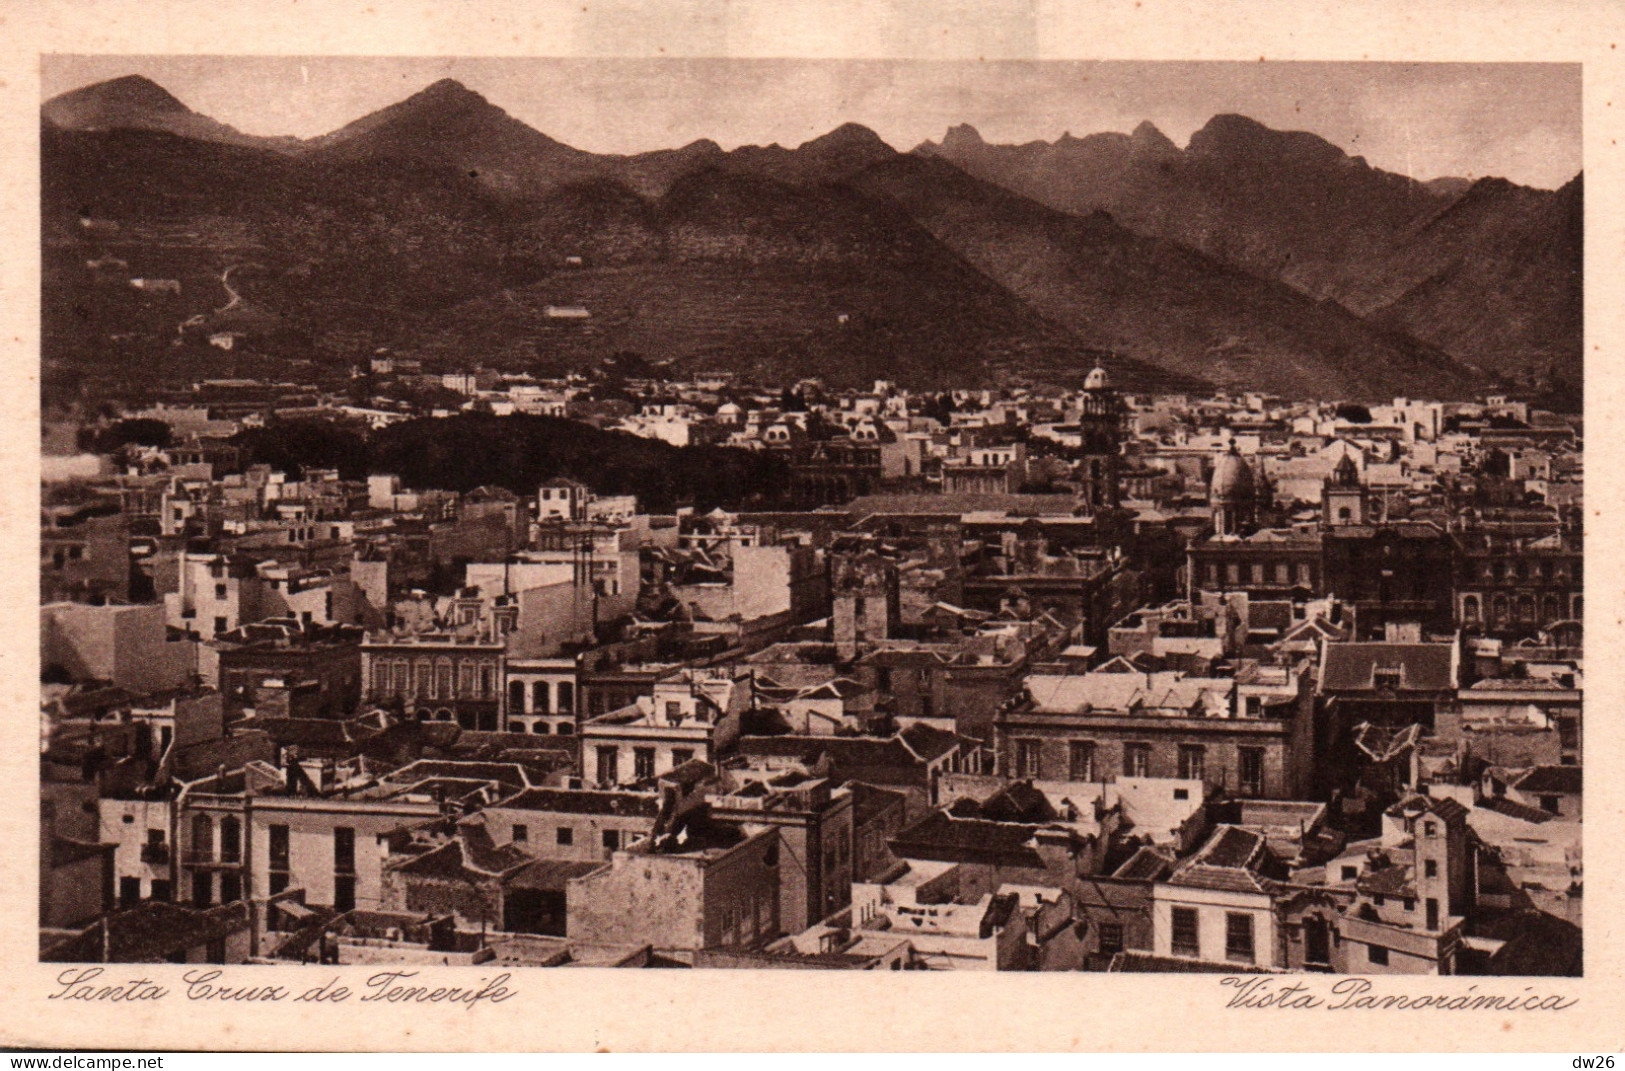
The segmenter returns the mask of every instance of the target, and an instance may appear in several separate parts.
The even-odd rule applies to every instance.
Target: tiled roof
[[[1262,834],[1238,826],[1220,825],[1195,855],[1177,866],[1165,880],[1169,884],[1214,890],[1270,893],[1275,883],[1259,873],[1259,866],[1267,858],[1267,841]]]
[[[505,809],[529,810],[561,813],[653,817],[658,813],[658,799],[654,794],[613,791],[538,788],[526,790],[493,806]]]
[[[1489,958],[1488,974],[1507,976],[1581,976],[1583,968],[1582,930],[1576,925],[1544,912],[1530,910],[1499,919],[1488,927],[1484,936],[1507,942]]]
[[[1141,846],[1111,876],[1124,879],[1154,881],[1165,877],[1172,868],[1174,861],[1166,854],[1150,846]]]
[[[110,962],[143,963],[164,962],[171,955],[205,945],[249,926],[249,906],[244,902],[203,910],[151,900],[138,906],[109,916],[73,937],[58,943],[41,954],[44,962]]]
[[[1326,643],[1321,673],[1321,690],[1326,691],[1370,691],[1376,689],[1377,670],[1395,670],[1400,674],[1396,692],[1453,690],[1457,687],[1455,645],[1450,643]]]
[[[1491,797],[1479,802],[1477,808],[1492,811],[1499,814],[1533,824],[1543,823],[1553,820],[1556,816],[1539,808],[1520,803],[1503,797]]]
[[[952,732],[935,728],[922,723],[917,723],[899,733],[900,739],[909,750],[925,761],[930,762],[947,755],[961,745],[964,739]]]
[[[1411,878],[1411,868],[1403,866],[1390,866],[1382,869],[1362,874],[1356,879],[1356,888],[1361,892],[1374,895],[1413,897],[1417,894]]]
[[[903,858],[957,862],[966,861],[983,861],[1038,867],[1043,865],[1040,857],[1028,844],[1036,829],[1031,825],[955,817],[938,810],[899,834],[890,841],[893,853]]]
[[[1577,766],[1556,766],[1547,765],[1534,767],[1512,784],[1521,792],[1533,793],[1581,794],[1583,782],[1582,768]]]

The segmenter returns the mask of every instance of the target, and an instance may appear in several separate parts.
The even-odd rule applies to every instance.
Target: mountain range
[[[1421,183],[1373,169],[1312,134],[1276,132],[1241,117],[1217,116],[1182,151],[1154,128],[1019,146],[990,146],[966,126],[904,154],[852,123],[795,148],[748,146],[726,151],[712,141],[630,156],[588,153],[547,137],[460,84],[446,80],[317,139],[256,138],[194,112],[152,81],[130,76],[56,96],[41,109],[47,369],[118,366],[226,329],[266,349],[340,363],[380,347],[540,372],[575,370],[627,349],[685,370],[727,368],[768,380],[816,374],[839,384],[886,377],[921,387],[1075,383],[1098,361],[1134,389],[1252,388],[1299,397],[1466,396],[1497,379],[1579,378],[1580,181],[1546,192],[1499,181]],[[158,297],[118,284],[132,277],[175,279],[181,292]]]

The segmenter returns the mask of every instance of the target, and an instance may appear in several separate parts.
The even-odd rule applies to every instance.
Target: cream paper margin
[[[1171,0],[827,0],[803,4],[765,0],[574,0],[563,2],[388,0],[0,0],[0,345],[4,351],[0,449],[0,631],[0,1044],[28,1048],[511,1051],[539,1050],[1322,1051],[1618,1051],[1625,1036],[1621,956],[1621,724],[1625,572],[1618,431],[1625,377],[1613,375],[1625,327],[1619,296],[1625,214],[1618,139],[1625,136],[1620,50],[1625,41],[1625,8],[1610,2],[1356,0],[1337,4]],[[1588,896],[1585,979],[1431,979],[1383,985],[1382,992],[1457,993],[1477,981],[1482,991],[1564,993],[1580,1001],[1563,1013],[1229,1011],[1216,976],[876,974],[866,972],[530,970],[515,972],[516,999],[478,1008],[382,1005],[208,1007],[172,997],[158,1005],[62,1005],[45,1000],[60,966],[37,963],[37,687],[38,155],[39,55],[43,53],[818,57],[823,58],[1531,61],[1584,63],[1587,204],[1588,604]],[[228,974],[307,988],[332,975],[312,968],[234,968]],[[178,981],[181,966],[144,969],[146,976]],[[450,985],[487,971],[438,971]],[[343,981],[356,989],[369,970],[349,967]]]

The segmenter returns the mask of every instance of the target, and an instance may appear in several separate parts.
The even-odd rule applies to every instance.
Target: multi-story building
[[[1127,777],[1172,777],[1196,781],[1243,797],[1298,798],[1308,789],[1313,765],[1313,708],[1302,700],[1250,704],[1236,708],[1237,680],[1230,678],[1198,678],[1164,670],[1155,673],[1105,672],[1060,676],[1035,673],[1027,678],[1026,696],[1001,711],[993,720],[997,772],[1010,778],[1098,781]]]
[[[444,631],[416,632],[368,632],[361,646],[361,668],[365,702],[376,704],[400,703],[404,710],[426,719],[456,722],[467,730],[496,731],[504,724],[506,644],[488,631]]]

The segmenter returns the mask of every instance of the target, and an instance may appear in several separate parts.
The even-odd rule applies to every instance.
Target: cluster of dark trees
[[[397,474],[407,487],[465,492],[481,486],[501,486],[517,494],[533,494],[540,483],[561,476],[577,479],[600,494],[636,494],[644,508],[663,512],[688,504],[700,509],[775,506],[790,482],[782,461],[768,454],[726,447],[680,447],[552,416],[470,414],[408,421],[375,431],[323,421],[284,422],[245,430],[237,438],[245,464],[267,464],[295,475],[309,468],[336,468],[345,479],[360,479],[370,474]]]

